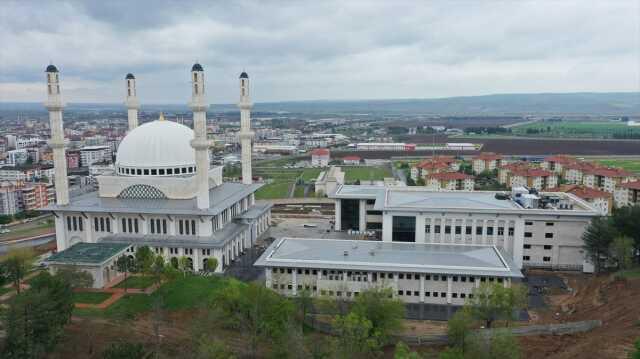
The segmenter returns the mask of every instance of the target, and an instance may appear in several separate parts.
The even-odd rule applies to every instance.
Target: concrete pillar
[[[297,270],[296,268],[292,268],[292,293],[294,296],[297,295]]]
[[[268,288],[272,288],[272,268],[267,267],[266,269],[265,267],[265,286]]]
[[[359,200],[359,231],[363,232],[364,231],[366,230],[366,200]]]
[[[420,302],[423,303],[425,302],[425,276],[424,274],[420,274]]]
[[[63,214],[60,212],[58,212],[58,217],[55,218],[55,224],[56,240],[57,250],[62,251],[68,247],[68,242],[66,234],[66,225]]]
[[[385,212],[383,212],[383,226],[382,241],[385,242],[392,242],[393,236],[393,215],[389,213]]]
[[[193,253],[194,253],[192,257],[193,263],[193,268],[194,272],[197,272],[201,270],[201,260],[200,253],[201,249],[195,248],[193,248]]]
[[[430,217],[430,228],[429,239],[429,243],[434,243],[435,240],[434,235],[435,237],[434,231],[435,233],[435,217]]]
[[[418,243],[425,243],[425,217],[420,214],[416,216],[416,223],[415,238],[415,242]]]
[[[522,269],[523,259],[524,232],[524,221],[521,217],[515,220],[514,236],[513,247],[513,258],[514,262],[519,269]]]
[[[477,240],[476,229],[476,220],[474,219],[471,220],[472,234],[471,232],[472,238],[472,244],[476,245],[477,244],[478,244]]]
[[[447,304],[451,304],[452,300],[452,276],[447,276],[447,296],[446,298]]]
[[[334,229],[337,231],[341,231],[341,200],[339,199],[335,199],[335,219],[335,225]]]
[[[504,247],[506,252],[512,255],[513,253],[513,247],[511,242],[509,241],[508,236],[509,221],[507,220],[503,220],[503,237]]]

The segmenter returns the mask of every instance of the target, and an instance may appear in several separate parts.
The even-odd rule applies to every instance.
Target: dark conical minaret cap
[[[52,73],[58,72],[58,69],[53,64],[49,64],[51,65],[48,65],[45,72]]]
[[[191,71],[193,72],[198,71],[204,71],[202,66],[198,63],[196,62],[192,67]]]
[[[135,77],[132,73],[128,73],[125,78],[126,79],[135,79]]]

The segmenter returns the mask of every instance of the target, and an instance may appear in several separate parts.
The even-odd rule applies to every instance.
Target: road
[[[54,241],[55,241],[55,234],[46,234],[48,235],[39,236],[8,241],[0,242],[0,254],[5,253],[11,248],[16,248],[33,247]]]

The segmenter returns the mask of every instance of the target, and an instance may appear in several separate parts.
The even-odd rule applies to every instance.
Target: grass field
[[[308,168],[310,169],[305,169],[302,173],[302,180],[306,182],[315,181],[322,170],[323,169],[315,168]]]
[[[211,300],[214,293],[227,286],[230,281],[235,281],[235,279],[231,279],[216,277],[206,277],[190,275],[184,277],[180,277],[175,280],[161,286],[157,291],[150,295],[142,294],[128,294],[106,309],[74,309],[74,315],[94,317],[103,317],[117,319],[133,319],[139,314],[150,311],[155,301],[162,297],[162,308],[169,310],[178,310],[196,308],[201,305],[205,305]]]
[[[262,187],[255,193],[256,199],[268,199],[283,198],[287,198],[289,193],[290,187],[294,182],[286,180],[277,180],[273,182],[268,184],[267,184]]]
[[[149,287],[154,284],[155,280],[152,276],[129,276],[126,280],[121,282],[114,287],[119,288],[125,288],[125,284],[127,288],[135,288],[144,289]]]
[[[112,296],[112,293],[96,292],[74,292],[73,297],[74,303],[98,304],[103,302]]]
[[[385,167],[369,167],[363,166],[361,167],[342,167],[342,169],[345,173],[345,182],[354,182],[358,180],[381,180],[386,177],[392,177],[391,171]]]
[[[623,138],[619,136],[629,135],[640,136],[640,127],[629,127],[624,123],[616,121],[545,121],[521,125],[512,128],[512,134],[536,137],[562,137],[585,138]]]
[[[597,160],[597,162],[607,166],[616,167],[622,168],[628,171],[640,174],[640,159],[633,160],[625,159],[608,159],[606,160]]]

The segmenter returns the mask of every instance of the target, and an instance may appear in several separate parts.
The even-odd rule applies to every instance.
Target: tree
[[[405,305],[399,300],[392,297],[392,293],[390,288],[379,288],[375,287],[364,291],[355,299],[352,310],[355,313],[371,322],[372,326],[372,335],[382,340],[381,344],[385,344],[392,333],[402,328],[402,321],[405,315]]]
[[[471,335],[474,322],[473,316],[469,306],[465,306],[459,310],[448,320],[448,329],[447,334],[450,346],[459,350],[463,354],[464,354],[469,345],[469,340]]]
[[[334,319],[332,325],[334,333],[336,337],[336,353],[335,357],[340,358],[364,358],[372,355],[380,350],[380,341],[372,331],[373,325],[370,321],[354,312],[352,312],[345,316],[338,315]]]
[[[60,278],[66,282],[70,285],[72,289],[77,288],[89,288],[93,286],[94,280],[93,276],[89,273],[85,271],[80,270],[74,266],[64,266],[56,269],[56,276]]]
[[[12,282],[18,293],[21,292],[20,284],[27,272],[31,269],[34,258],[34,254],[31,249],[23,248],[17,248],[9,251],[9,252],[2,262],[8,279]]]
[[[632,265],[633,261],[634,246],[634,242],[632,238],[624,236],[620,236],[615,238],[611,244],[610,249],[612,259],[614,259],[619,270],[627,269]]]
[[[637,204],[633,206],[625,206],[614,210],[611,218],[614,226],[621,235],[629,237],[633,239],[636,251],[640,250],[640,219],[640,205]]]
[[[634,349],[633,351],[629,353],[629,359],[640,359],[640,339],[637,339],[634,345]]]
[[[298,313],[300,322],[303,327],[308,312],[312,309],[313,305],[313,300],[311,294],[309,290],[304,289],[298,291],[296,296],[292,299],[295,305]]]
[[[438,358],[441,359],[465,359],[465,356],[462,350],[462,349],[454,347],[448,347],[443,351],[439,354]]]
[[[9,304],[5,319],[5,325],[7,333],[2,358],[39,358],[52,349],[63,333],[64,326],[69,322],[73,306],[73,293],[70,285],[62,277],[51,276],[47,271],[32,279],[31,288],[13,297]]]
[[[516,359],[520,358],[520,349],[517,341],[510,330],[504,329],[497,330],[495,329],[478,335],[473,336],[472,352],[474,353],[473,357],[479,359]]]
[[[118,272],[123,273],[124,273],[124,291],[126,294],[127,290],[127,279],[129,272],[131,272],[134,268],[135,267],[133,258],[127,255],[123,255],[116,260],[116,267]]]
[[[489,283],[485,282],[473,290],[473,297],[469,298],[467,302],[471,316],[476,319],[484,321],[487,328],[491,328],[492,323],[496,320],[500,319],[511,320],[515,311],[525,307],[527,295],[526,288],[517,285],[507,288],[499,283]]]
[[[146,273],[144,272],[149,272],[155,258],[154,254],[148,246],[141,246],[143,247],[138,247],[135,253],[135,263],[136,271]]]
[[[404,342],[400,341],[396,344],[394,354],[394,359],[420,359],[422,358],[420,354],[416,352],[412,352],[409,347]]]
[[[616,237],[616,233],[609,219],[602,217],[594,217],[591,221],[582,236],[584,243],[584,247],[594,264],[596,273],[600,271],[604,262],[609,258],[609,249],[614,237]]]
[[[205,263],[204,270],[207,271],[215,272],[218,266],[218,262],[217,258],[213,257],[209,257]]]
[[[210,340],[209,339],[201,338],[197,343],[197,348],[196,359],[232,359],[236,358],[226,345],[222,341],[214,339]]]
[[[112,343],[104,350],[103,355],[103,359],[141,359],[150,357],[152,353],[147,353],[145,349],[142,344],[137,343],[121,342],[116,343]]]
[[[13,221],[13,217],[10,215],[0,215],[0,224],[8,224],[12,222]]]
[[[182,272],[183,276],[187,276],[186,275],[191,269],[191,263],[190,258],[185,256],[181,256],[178,260],[178,269]]]
[[[418,177],[415,183],[416,186],[425,186],[425,181],[423,177]]]
[[[231,280],[225,288],[217,292],[213,299],[210,309],[216,313],[217,320],[225,326],[239,330],[249,337],[250,349],[254,358],[259,341],[264,340],[273,343],[287,333],[288,326],[294,311],[293,304],[276,293],[260,284],[252,283],[247,284]]]

